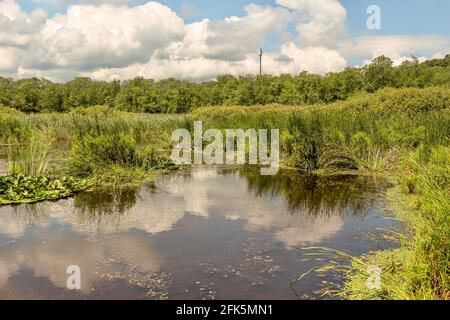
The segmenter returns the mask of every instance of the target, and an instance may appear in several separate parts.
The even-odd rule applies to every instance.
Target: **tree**
[[[35,78],[30,79],[26,79],[20,80],[16,83],[15,93],[13,97],[11,102],[11,106],[23,112],[31,113],[35,113],[40,111],[40,100],[42,92],[41,89],[47,85],[48,81]]]
[[[393,62],[389,57],[381,56],[374,59],[369,65],[364,68],[365,84],[366,90],[370,92],[374,92],[382,88],[392,86],[394,85],[394,75]]]

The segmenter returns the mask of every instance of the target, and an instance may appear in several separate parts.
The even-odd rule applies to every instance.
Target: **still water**
[[[325,246],[356,254],[386,247],[388,243],[376,240],[378,228],[390,228],[394,222],[382,218],[385,206],[380,195],[386,188],[386,183],[368,178],[354,177],[311,178],[292,171],[282,171],[275,177],[261,177],[258,169],[211,167],[202,166],[159,177],[153,184],[137,189],[102,192],[86,192],[66,200],[29,205],[0,207],[0,299],[243,299],[280,299],[319,298],[317,291],[330,279],[312,276],[297,284],[294,292],[290,286],[290,281],[318,264],[304,261],[299,248],[310,246]],[[81,290],[66,289],[67,267],[75,264],[81,268]]]

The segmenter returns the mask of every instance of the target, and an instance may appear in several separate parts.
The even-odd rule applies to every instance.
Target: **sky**
[[[162,0],[158,1],[136,0],[0,0],[0,75],[15,78],[22,78],[35,76],[63,82],[78,76],[88,76],[98,80],[128,79],[141,76],[158,80],[171,77],[195,81],[212,80],[219,74],[254,74],[258,72],[258,49],[263,48],[263,72],[269,74],[297,74],[303,71],[320,74],[340,71],[349,66],[362,66],[381,54],[388,56],[398,65],[413,55],[422,60],[442,57],[450,53],[450,1],[446,0],[234,0],[221,1],[201,0]]]

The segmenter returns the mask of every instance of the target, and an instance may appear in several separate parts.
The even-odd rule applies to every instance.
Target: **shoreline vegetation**
[[[63,85],[32,79],[16,81],[0,78],[0,144],[7,152],[8,175],[0,178],[0,205],[27,203],[64,198],[86,189],[119,188],[151,181],[155,173],[177,169],[168,158],[174,143],[170,140],[173,130],[182,128],[192,132],[194,121],[203,121],[203,131],[210,128],[279,129],[281,166],[316,175],[354,174],[392,177],[397,183],[387,196],[396,218],[404,222],[406,229],[396,235],[400,245],[398,249],[373,252],[361,257],[350,257],[338,252],[316,248],[316,253],[341,263],[320,267],[315,272],[334,269],[346,273],[346,283],[337,293],[339,297],[353,299],[450,299],[449,267],[450,251],[450,56],[424,63],[408,62],[396,68],[384,57],[376,58],[373,64],[362,69],[352,69],[322,77],[309,75],[249,78],[219,77],[218,81],[200,84],[167,80],[158,83],[138,78],[124,84],[97,82],[82,78]],[[381,290],[369,290],[366,285],[369,265],[378,266],[383,269]],[[205,94],[204,101],[194,99]]]

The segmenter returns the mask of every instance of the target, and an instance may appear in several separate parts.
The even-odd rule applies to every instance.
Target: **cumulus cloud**
[[[230,61],[211,59],[203,57],[184,59],[177,59],[169,58],[163,59],[154,57],[144,64],[137,64],[124,68],[103,68],[87,74],[91,77],[97,79],[125,79],[137,76],[149,77],[157,80],[170,77],[192,80],[207,80],[215,78],[219,74],[231,74],[236,76],[246,74],[253,74],[259,69],[257,52],[253,54],[247,54],[243,59],[236,61]],[[270,52],[265,54],[263,66],[264,73],[276,75],[287,74],[297,74],[303,71],[318,74],[323,74],[344,69],[347,64],[346,60],[337,51],[321,47],[314,47],[300,48],[293,43],[286,43],[281,48],[280,52]]]
[[[365,59],[383,54],[389,56],[396,61],[402,61],[413,53],[425,57],[448,51],[450,45],[447,38],[435,36],[369,36],[350,39],[346,33],[347,12],[338,0],[275,0],[276,5],[247,5],[243,16],[232,16],[219,21],[206,19],[187,23],[169,7],[153,1],[137,5],[134,1],[120,0],[112,1],[76,0],[63,12],[50,17],[41,9],[26,13],[14,0],[0,0],[0,74],[15,77],[39,76],[63,82],[79,75],[89,76],[99,79],[126,79],[140,76],[158,79],[172,77],[191,80],[208,80],[225,73],[234,75],[255,74],[258,70],[258,48],[266,47],[269,39],[278,38],[279,45],[263,56],[263,72],[277,75],[284,73],[295,74],[304,71],[322,74],[341,70],[347,66],[347,58],[358,57]],[[35,0],[46,5],[67,5],[67,0]],[[286,41],[290,23],[296,25],[297,36],[293,35]]]
[[[0,72],[9,73],[13,73],[16,71],[20,64],[20,57],[21,51],[15,48],[8,47],[4,48],[0,47]]]
[[[74,6],[69,8],[66,15],[58,14],[48,20],[39,35],[41,39],[41,54],[45,56],[45,60],[61,68],[78,66],[82,70],[88,70],[101,67],[123,67],[138,62],[146,62],[156,49],[167,46],[173,41],[182,40],[184,28],[183,21],[171,9],[156,2],[149,2],[144,5],[132,8],[116,7],[108,5],[96,6]],[[32,61],[29,66],[33,66]]]
[[[313,45],[317,46],[330,45],[336,42],[345,34],[347,13],[345,9],[338,0],[276,0],[277,3],[288,8],[293,10],[297,15],[298,19],[297,30],[299,34],[300,40],[303,45]]]
[[[13,0],[4,0],[0,2],[0,47],[25,47],[30,44],[34,32],[39,29],[45,22],[47,15],[45,11],[41,9],[36,10],[28,14],[21,10],[20,6]]]
[[[275,8],[268,6],[249,5],[245,8],[247,15],[243,17],[229,17],[222,21],[207,22],[207,31],[208,35],[205,40],[205,44],[207,48],[207,52],[205,52],[205,57],[214,59],[227,60],[242,60],[248,52],[260,45],[267,36],[272,33],[278,33],[285,29],[291,17],[288,10],[281,8]]]

